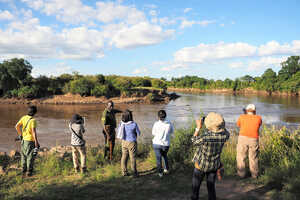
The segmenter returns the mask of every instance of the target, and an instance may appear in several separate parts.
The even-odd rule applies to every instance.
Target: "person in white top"
[[[163,110],[159,110],[158,112],[158,116],[159,120],[154,123],[152,130],[152,134],[154,137],[152,141],[153,143],[153,148],[156,156],[157,170],[159,176],[162,177],[163,175],[163,171],[166,175],[169,171],[168,159],[167,154],[169,149],[170,143],[170,137],[174,130],[172,123],[166,119],[167,113]],[[164,162],[164,170],[162,167],[162,159]]]

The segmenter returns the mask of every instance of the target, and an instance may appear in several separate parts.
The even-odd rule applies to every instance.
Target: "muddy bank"
[[[60,104],[105,104],[111,100],[115,103],[119,104],[124,104],[143,103],[147,104],[160,103],[167,103],[171,100],[175,99],[179,97],[176,93],[170,93],[156,90],[151,91],[145,91],[138,93],[136,93],[130,96],[123,96],[110,98],[89,96],[90,97],[83,97],[77,94],[70,94],[70,93],[62,95],[57,95],[36,99],[31,99],[9,98],[0,98],[0,103],[3,104]]]
[[[199,93],[211,93],[230,94],[244,94],[255,95],[274,96],[296,96],[300,97],[299,94],[300,93],[283,92],[277,91],[273,92],[269,92],[265,91],[255,90],[251,88],[247,88],[237,91],[232,90],[234,89],[209,89],[205,90],[194,88],[168,88],[168,91],[171,92],[180,92]]]

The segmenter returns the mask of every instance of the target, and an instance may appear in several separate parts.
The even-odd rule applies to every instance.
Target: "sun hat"
[[[223,118],[220,114],[214,112],[210,112],[205,118],[204,123],[207,129],[213,132],[217,132],[215,133],[221,132],[225,130],[225,122]]]
[[[248,104],[246,108],[247,111],[255,111],[256,109],[255,105],[253,104]]]

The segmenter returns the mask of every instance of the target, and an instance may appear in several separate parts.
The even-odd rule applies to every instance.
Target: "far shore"
[[[208,93],[227,94],[237,94],[254,95],[273,96],[284,96],[282,97],[296,96],[300,98],[299,93],[283,92],[278,91],[272,92],[255,90],[251,88],[247,88],[237,91],[232,90],[234,89],[209,89],[205,90],[196,88],[177,88],[169,87],[168,90],[170,92],[179,92],[198,93]]]
[[[72,94],[68,93],[63,95],[55,95],[48,97],[40,98],[36,99],[14,98],[0,98],[0,104],[57,104],[55,105],[63,104],[61,105],[68,104],[105,104],[109,101],[112,101],[117,104],[132,104],[137,103],[146,104],[163,103],[167,103],[171,100],[180,97],[174,93],[170,94],[166,93],[150,93],[144,96],[132,96],[130,97],[124,96],[109,98],[103,97],[97,97],[93,96],[83,97],[78,94]]]

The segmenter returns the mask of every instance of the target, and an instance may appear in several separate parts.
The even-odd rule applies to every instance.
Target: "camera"
[[[38,152],[38,148],[34,148],[33,151],[33,156],[37,156]]]
[[[22,140],[22,136],[20,135],[18,135],[15,139],[15,141],[21,141]]]

